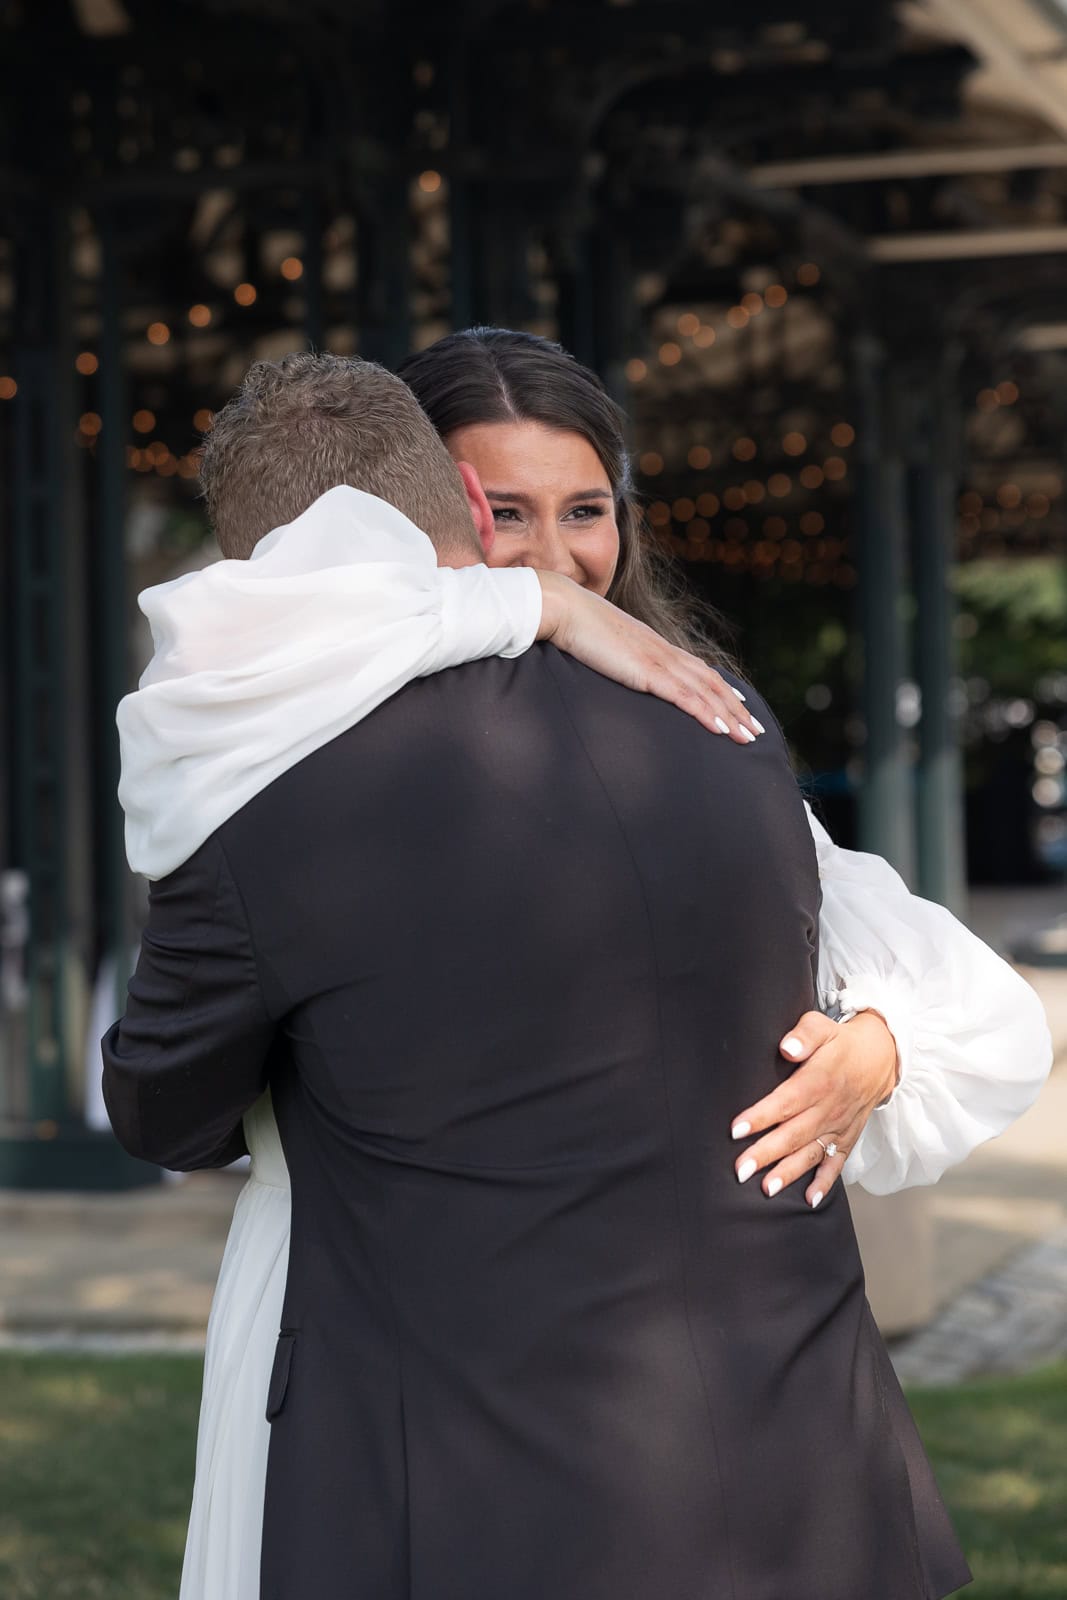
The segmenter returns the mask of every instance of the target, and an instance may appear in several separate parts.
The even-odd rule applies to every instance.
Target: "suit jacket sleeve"
[[[226,1165],[246,1150],[240,1119],[265,1089],[267,1055],[277,1027],[265,1004],[245,908],[217,835],[176,871],[153,885],[138,964],[129,984],[126,1015],[109,1030],[102,1041],[104,1098],[117,1137],[130,1154],[179,1171]]]

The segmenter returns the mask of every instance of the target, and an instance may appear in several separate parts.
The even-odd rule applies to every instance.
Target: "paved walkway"
[[[1067,1359],[1067,1230],[1065,1226],[1048,1238],[1012,1256],[1006,1264],[960,1292],[926,1328],[894,1346],[892,1353],[898,1375],[904,1384],[946,1385],[968,1378],[1021,1372],[1055,1360]]]
[[[233,1208],[243,1177],[230,1173],[206,1173],[151,1188],[117,1194],[43,1194],[0,1191],[0,1342],[43,1339],[74,1344],[112,1334],[202,1343],[213,1288]]]
[[[0,1192],[0,1343],[53,1348],[200,1348],[231,1211],[243,1177],[231,1172],[199,1175],[132,1193],[113,1195],[46,1195]],[[1046,1003],[1059,1063],[1036,1106],[1002,1138],[983,1148],[930,1192],[938,1315],[927,1328],[894,1348],[902,1371],[913,1381],[953,1381],[962,1375],[1025,1365],[1063,1351],[1067,1309],[1067,969],[1036,969],[1028,974]],[[1011,891],[977,896],[971,919],[992,942],[1003,943],[1032,920],[1047,919],[1065,907],[1067,892],[1031,896]]]

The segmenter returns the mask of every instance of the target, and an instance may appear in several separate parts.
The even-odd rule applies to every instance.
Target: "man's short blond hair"
[[[277,360],[253,363],[238,391],[216,415],[202,452],[201,479],[209,515],[223,556],[246,559],[266,532],[293,521],[327,490],[344,484],[387,500],[425,532],[442,555],[481,553],[463,483],[450,454],[405,383],[383,368],[362,359],[299,351]]]

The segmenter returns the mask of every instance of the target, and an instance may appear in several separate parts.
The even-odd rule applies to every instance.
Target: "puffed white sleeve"
[[[809,810],[822,884],[819,983],[822,1005],[847,1011],[876,1010],[884,1017],[897,1043],[900,1073],[898,1086],[886,1104],[876,1109],[846,1163],[843,1177],[877,1195],[933,1182],[982,1143],[1002,1132],[1034,1101],[1051,1068],[1052,1044],[1043,1008],[1034,990],[1013,968],[941,906],[911,894],[898,874],[880,857],[838,848]]]
[[[136,691],[125,697],[117,712],[122,765],[119,796],[126,815],[127,856],[133,870],[155,880],[175,870],[232,814],[295,763],[351,727],[416,678],[493,655],[517,656],[533,645],[542,615],[540,580],[531,569],[441,568],[430,540],[391,505],[346,486],[331,488],[295,521],[264,536],[248,560],[225,560],[144,592],[138,602],[152,629],[154,653]]]

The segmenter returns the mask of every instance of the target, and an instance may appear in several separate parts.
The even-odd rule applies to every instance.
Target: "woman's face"
[[[607,595],[619,558],[619,535],[610,480],[597,453],[582,435],[532,422],[496,422],[462,427],[448,436],[445,442],[455,461],[470,463],[478,475],[493,514],[496,536],[486,561],[493,567],[526,566],[558,572],[599,594]]]

